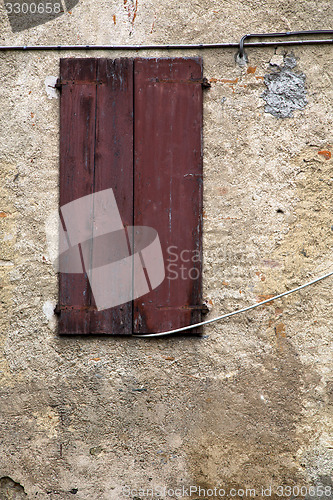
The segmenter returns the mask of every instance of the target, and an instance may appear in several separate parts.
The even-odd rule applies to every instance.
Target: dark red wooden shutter
[[[98,312],[86,274],[59,274],[59,334],[102,333],[121,334],[158,332],[198,322],[201,318],[202,184],[202,59],[120,59],[116,60],[98,59],[61,59],[61,78],[60,206],[112,187],[124,226],[150,226],[158,232],[165,261],[166,276],[161,285],[138,299]],[[167,267],[172,263],[172,271]]]
[[[133,61],[129,59],[108,60],[104,59],[62,59],[60,67],[61,91],[60,156],[60,206],[90,194],[112,187],[124,225],[133,226]],[[60,273],[59,282],[59,334],[92,333],[127,334],[132,332],[132,304],[129,303],[101,311],[97,311],[86,274],[70,274]]]
[[[199,322],[201,318],[202,296],[201,284],[202,252],[202,77],[202,59],[141,59],[135,60],[134,72],[135,80],[135,105],[134,109],[135,129],[134,208],[134,224],[140,226],[151,226],[158,231],[164,256],[166,269],[166,277],[161,285],[146,295],[134,300],[134,333],[160,332]]]

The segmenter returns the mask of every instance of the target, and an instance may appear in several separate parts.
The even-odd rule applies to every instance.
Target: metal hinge
[[[60,315],[61,311],[61,310],[58,304],[57,303],[54,309],[54,314],[56,315]]]
[[[150,81],[157,83],[166,84],[178,83],[191,84],[201,84],[203,88],[210,88],[211,84],[210,83],[206,77],[198,79],[191,79],[193,78],[183,80],[177,79],[176,78],[172,79],[161,79],[157,77],[155,77],[150,79]]]
[[[185,81],[177,80],[161,80],[157,78],[151,79],[158,83],[192,83],[196,84],[200,83],[204,89],[211,88],[211,84],[205,76],[204,78],[196,80],[183,80]],[[55,88],[61,92],[63,86],[69,84],[69,83],[74,84],[84,84],[101,85],[106,83],[101,80],[87,81],[77,81],[69,79],[70,80],[62,80],[58,78],[55,84]]]
[[[201,307],[201,311],[203,315],[204,313],[204,315],[209,313],[210,311],[210,310],[206,303],[203,303]]]
[[[97,311],[97,308],[94,306],[79,306],[61,305],[57,304],[54,310],[54,314],[59,315],[60,315],[63,310],[70,311],[78,311],[82,312]]]
[[[211,84],[207,78],[205,76],[202,80],[202,86],[204,89],[211,88]]]
[[[206,314],[211,311],[210,310],[207,305],[208,304],[204,303],[200,305],[188,305],[180,307],[180,309],[191,310],[197,310],[201,312],[202,314]]]
[[[62,88],[62,84],[63,85],[59,77],[56,81],[55,86],[55,88],[61,92]]]
[[[106,81],[100,80],[74,80],[76,79],[61,80],[59,77],[56,82],[55,87],[56,88],[61,91],[62,87],[69,84],[76,85],[102,85],[107,83]]]
[[[86,311],[84,312],[93,311],[97,311],[96,307],[90,306],[78,306],[62,305],[56,304],[55,308],[54,309],[54,314],[56,315],[60,315],[63,310],[70,311]],[[180,309],[200,310],[202,314],[207,314],[209,311],[207,304],[203,303],[202,305],[190,306],[185,306]]]

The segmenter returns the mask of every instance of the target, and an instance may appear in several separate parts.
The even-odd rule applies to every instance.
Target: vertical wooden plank
[[[97,77],[98,81],[97,90],[96,137],[95,162],[94,189],[95,193],[112,187],[124,227],[133,225],[133,60],[122,58],[113,60],[109,59],[98,59]],[[132,334],[132,303],[128,302],[99,312],[92,311],[90,319],[90,333]],[[125,232],[123,234],[119,233],[119,237],[127,244]],[[114,283],[116,288],[120,283]]]
[[[135,146],[134,181],[134,225],[154,227],[159,234],[166,266],[166,277],[160,286],[134,301],[134,333],[159,332],[195,323],[201,320],[202,291],[201,284],[202,260],[202,68],[202,59],[176,59],[136,59],[134,63],[134,142]]]
[[[94,155],[96,108],[96,86],[97,64],[96,59],[60,59],[60,78],[63,83],[60,104],[60,207],[84,196],[93,193]],[[91,292],[87,276],[83,274],[73,274],[59,273],[59,304],[61,309],[58,328],[59,334],[80,333],[89,333],[90,328],[89,311],[91,299]]]
[[[128,59],[109,60],[103,59],[63,59],[61,63],[62,94],[61,99],[61,115],[60,206],[87,195],[112,188],[124,225],[133,226],[133,61]],[[59,299],[60,309],[59,334],[125,334],[132,333],[132,303],[122,304],[98,312],[86,275],[60,273],[59,284],[60,288]]]

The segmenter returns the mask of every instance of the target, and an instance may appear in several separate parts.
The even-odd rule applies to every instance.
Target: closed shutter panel
[[[86,274],[59,274],[59,334],[124,334],[157,332],[197,322],[201,319],[202,159],[202,63],[200,59],[179,59],[62,59],[61,67],[60,193],[60,206],[88,195],[112,188],[124,226],[150,226],[159,233],[167,274],[161,285],[135,300],[98,312]],[[148,284],[153,288],[154,277],[145,270]],[[94,239],[89,253],[96,254]],[[85,262],[81,248],[81,260]]]
[[[133,62],[129,59],[108,60],[104,59],[62,59],[60,68],[61,90],[60,155],[60,207],[80,198],[112,187],[124,225],[133,226]],[[131,302],[97,312],[93,295],[86,274],[59,274],[59,334],[127,334],[132,331],[132,307]]]
[[[150,226],[157,229],[161,243],[166,267],[166,278],[160,286],[146,295],[134,300],[134,333],[160,332],[199,322],[201,318],[202,296],[201,284],[202,258],[202,100],[202,59],[141,59],[135,60],[135,106],[134,110],[135,128],[134,208],[134,224],[140,226]]]

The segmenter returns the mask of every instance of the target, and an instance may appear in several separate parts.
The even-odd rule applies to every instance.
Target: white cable
[[[333,271],[324,275],[302,285],[298,287],[265,300],[261,302],[255,304],[217,317],[198,323],[190,325],[176,329],[163,332],[143,335],[133,334],[134,337],[146,338],[147,337],[156,337],[168,335],[188,330],[205,325],[230,317],[237,314],[245,312],[258,307],[262,305],[290,294],[298,291],[306,287],[314,284],[332,275],[333,275]]]

